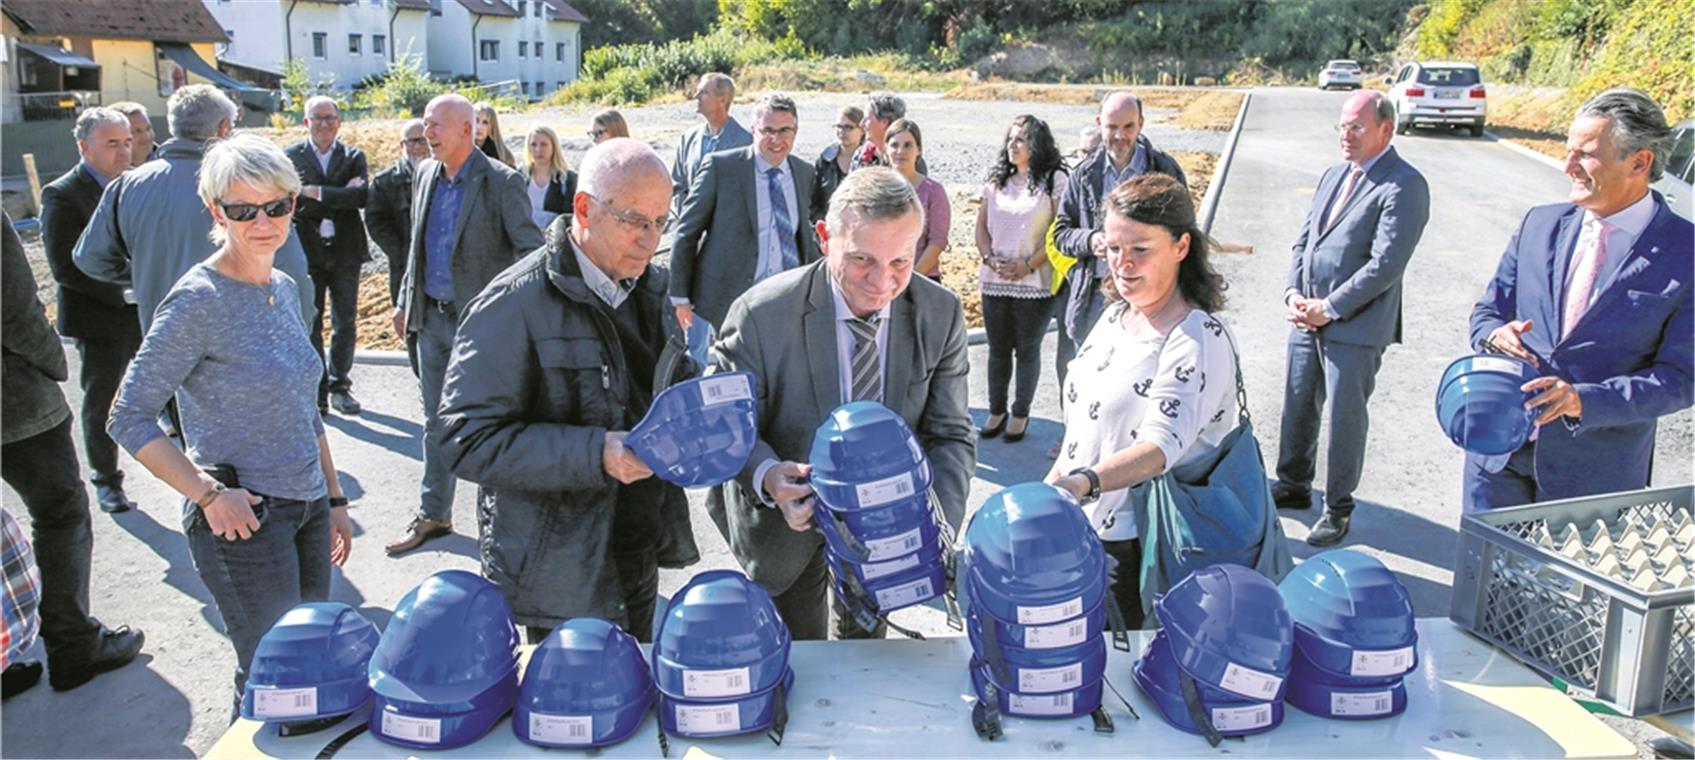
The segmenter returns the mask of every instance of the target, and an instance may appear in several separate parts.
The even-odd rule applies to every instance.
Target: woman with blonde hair
[[[629,130],[621,113],[615,109],[606,109],[594,115],[591,120],[591,127],[587,134],[596,146],[606,140],[616,138],[626,138],[630,136]]]
[[[474,145],[488,157],[499,161],[510,167],[516,167],[515,158],[505,144],[499,127],[497,113],[492,103],[485,101],[475,103]]]
[[[526,187],[531,205],[531,215],[538,227],[546,231],[556,218],[569,213],[576,190],[577,173],[568,169],[556,132],[546,125],[537,125],[530,130],[526,139],[525,165],[520,170],[527,180]]]

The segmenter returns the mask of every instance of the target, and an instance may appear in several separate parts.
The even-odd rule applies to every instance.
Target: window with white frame
[[[314,58],[319,59],[327,59],[327,33],[323,32],[314,32],[312,35],[312,45]]]
[[[480,40],[479,47],[479,60],[484,61],[499,61],[499,49],[500,45],[499,40],[485,40]]]
[[[526,59],[528,56],[528,42],[520,40],[518,43],[517,52],[517,57],[520,59]]]
[[[518,0],[516,4],[519,18],[527,14],[527,0]],[[539,0],[538,1],[539,6]]]
[[[372,42],[371,49],[373,54],[378,55],[386,55],[386,35],[374,34],[372,37]]]
[[[545,49],[543,41],[538,39],[534,41],[533,48],[535,53],[535,57],[538,61],[545,59]]]
[[[436,17],[443,16],[442,5],[443,0],[430,0],[431,8],[431,16]]]
[[[562,63],[565,59],[566,44],[562,43],[556,43],[555,49],[556,51],[556,60]]]
[[[362,34],[348,34],[348,53],[353,56],[358,56],[362,54]]]
[[[536,18],[544,18],[544,11],[545,3],[541,0],[536,0],[535,8],[534,9]]]

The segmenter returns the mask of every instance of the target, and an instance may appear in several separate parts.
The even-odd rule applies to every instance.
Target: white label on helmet
[[[895,574],[919,565],[920,554],[914,553],[890,561],[867,563],[860,566],[862,576],[864,580],[869,581]]]
[[[1082,662],[1064,666],[1044,669],[1018,668],[1018,692],[1042,694],[1076,689],[1082,685]]]
[[[1386,691],[1355,694],[1333,693],[1331,699],[1331,713],[1335,716],[1377,716],[1389,713],[1394,705],[1391,691]]]
[[[434,719],[413,718],[385,710],[382,719],[382,733],[389,737],[413,742],[434,744],[441,742],[441,720]]]
[[[1078,617],[1083,614],[1083,600],[1080,596],[1059,603],[1042,606],[1017,606],[1016,611],[1016,622],[1021,625],[1041,625]]]
[[[717,377],[708,377],[701,380],[699,384],[703,405],[708,407],[731,402],[752,399],[751,384],[745,376],[737,375],[726,375]]]
[[[287,689],[280,689],[268,687],[254,687],[254,717],[261,720],[287,718],[315,715],[317,711],[317,691],[315,687]]]
[[[741,730],[740,703],[733,703],[718,705],[686,705],[673,703],[678,733],[684,734],[713,734],[728,731],[737,731]]]
[[[1038,716],[1064,715],[1072,712],[1073,692],[1047,695],[1028,695],[1013,693],[1008,695],[1008,713],[1015,715]]]
[[[1230,663],[1218,685],[1224,689],[1251,699],[1268,701],[1275,697],[1283,681],[1281,677],[1242,666],[1235,663]]]
[[[1414,647],[1406,647],[1401,649],[1373,651],[1357,650],[1353,652],[1350,672],[1351,676],[1388,676],[1403,675],[1412,667],[1414,660]]]
[[[529,735],[530,740],[560,744],[590,744],[593,739],[593,716],[558,715],[530,712]]]
[[[1508,359],[1496,357],[1481,356],[1472,358],[1471,367],[1474,371],[1482,371],[1499,372],[1514,376],[1519,376],[1523,374],[1523,368],[1521,364]]]
[[[683,670],[683,695],[689,698],[710,698],[742,696],[751,692],[752,688],[749,668],[743,667],[719,670]]]
[[[877,481],[856,486],[857,505],[862,509],[876,507],[902,499],[911,497],[916,490],[910,473],[903,472]]]
[[[918,580],[880,590],[874,593],[879,610],[891,610],[915,603],[934,596],[933,586],[930,578],[926,577]]]
[[[922,545],[922,528],[915,528],[904,533],[888,538],[865,541],[864,545],[869,555],[867,561],[873,562],[893,559],[917,551]]]
[[[1050,649],[1071,646],[1081,643],[1087,638],[1088,622],[1086,618],[1080,618],[1054,625],[1030,627],[1025,630],[1024,647],[1032,649]]]
[[[1220,732],[1243,731],[1261,728],[1270,724],[1272,719],[1272,708],[1270,704],[1258,704],[1241,707],[1225,708],[1212,708],[1211,720],[1215,729]]]

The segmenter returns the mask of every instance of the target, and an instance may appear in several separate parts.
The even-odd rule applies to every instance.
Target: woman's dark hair
[[[1198,228],[1193,201],[1186,186],[1171,176],[1161,173],[1150,172],[1134,177],[1111,190],[1102,206],[1102,218],[1110,214],[1129,220],[1165,228],[1175,240],[1187,233],[1190,238],[1187,256],[1180,262],[1176,285],[1183,298],[1203,311],[1214,313],[1223,309],[1226,284],[1209,262],[1209,238]],[[1110,302],[1121,300],[1112,277],[1103,278],[1102,289]]]
[[[1030,153],[1029,167],[1031,188],[1040,188],[1051,196],[1055,190],[1054,178],[1057,173],[1069,173],[1069,168],[1058,148],[1048,125],[1036,116],[1026,114],[1015,117],[1010,129],[1023,129]],[[1004,138],[997,163],[990,175],[990,180],[999,188],[1004,188],[1007,181],[1016,174],[1016,169],[1010,162]]]

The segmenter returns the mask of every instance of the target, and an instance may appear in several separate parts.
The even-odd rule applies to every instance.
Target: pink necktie
[[[1339,215],[1345,206],[1357,184],[1358,180],[1363,176],[1363,170],[1356,166],[1351,170],[1348,183],[1327,211],[1320,229],[1326,231],[1337,222]]]
[[[1607,256],[1607,239],[1614,226],[1601,219],[1594,219],[1595,233],[1592,237],[1588,251],[1578,262],[1567,291],[1562,320],[1562,340],[1569,334],[1588,308],[1597,281]]]

